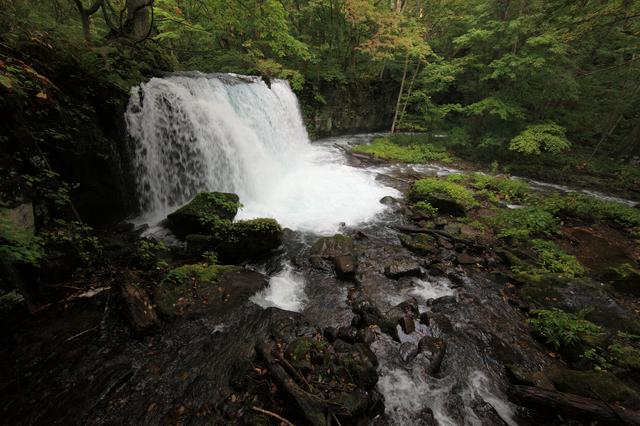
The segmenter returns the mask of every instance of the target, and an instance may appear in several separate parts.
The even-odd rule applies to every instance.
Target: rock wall
[[[116,222],[137,211],[137,200],[123,115],[129,98],[129,87],[170,68],[168,63],[151,51],[133,52],[130,47],[108,46],[99,51],[85,46],[56,46],[57,40],[24,40],[16,49],[0,45],[0,63],[8,64],[0,75],[0,151],[0,201],[8,205],[14,205],[21,199],[33,200],[36,213],[36,222],[42,222],[43,218],[64,216],[64,212],[54,210],[68,210],[72,208],[59,196],[66,191],[83,221],[91,225],[98,226]]]
[[[321,89],[323,102],[317,98],[306,93],[299,94],[299,97],[308,131],[312,138],[318,138],[346,134],[389,130],[392,122],[397,88],[393,85],[382,81],[363,86],[351,86],[329,87]]]

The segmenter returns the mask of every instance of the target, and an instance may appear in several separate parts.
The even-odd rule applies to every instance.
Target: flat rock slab
[[[388,277],[396,279],[405,276],[415,276],[417,277],[422,276],[422,270],[419,264],[415,261],[411,259],[405,258],[407,259],[399,259],[394,261],[388,265],[385,266],[384,273]]]

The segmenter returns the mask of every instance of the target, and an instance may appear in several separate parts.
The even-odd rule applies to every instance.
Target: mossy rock
[[[244,304],[248,298],[269,284],[265,276],[257,272],[243,269],[236,266],[226,265],[191,264],[181,266],[170,271],[165,277],[155,291],[154,298],[158,309],[162,314],[171,316],[202,313],[208,311],[212,311],[222,315],[226,310],[238,308]]]
[[[610,285],[614,289],[618,291],[636,296],[640,296],[640,271],[629,264],[625,264],[618,267],[607,268],[598,278],[603,282]]]
[[[438,252],[437,239],[430,235],[422,233],[412,234],[413,235],[405,234],[398,235],[402,245],[411,251],[419,255],[423,255],[434,254]]]
[[[179,237],[183,238],[190,234],[206,234],[211,232],[211,223],[217,220],[232,221],[237,213],[238,208],[240,207],[239,198],[236,194],[231,193],[211,192],[204,192],[198,194],[192,201],[172,213],[168,215],[168,224],[173,233]]]
[[[564,370],[551,379],[558,390],[608,402],[608,403],[619,402],[626,407],[635,409],[640,408],[640,395],[617,377],[611,373],[607,372]]]
[[[465,216],[467,210],[477,205],[477,203],[473,196],[473,192],[459,184],[435,178],[425,178],[415,182],[409,194],[411,201],[416,202],[424,201],[436,208],[439,213],[460,217]]]
[[[632,346],[615,344],[609,347],[609,351],[613,359],[615,365],[620,367],[629,369],[634,370],[640,370],[640,350]]]
[[[282,241],[282,228],[275,219],[265,218],[254,219],[235,222],[230,225],[224,235],[220,235],[216,236],[218,241],[215,250],[222,262],[226,262],[235,263],[264,256],[281,245]]]

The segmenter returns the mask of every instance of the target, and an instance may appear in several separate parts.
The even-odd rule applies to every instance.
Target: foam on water
[[[136,175],[143,214],[137,221],[153,225],[201,191],[222,191],[238,193],[244,207],[238,214],[239,219],[257,217],[274,217],[284,226],[292,229],[327,234],[337,231],[341,223],[352,226],[369,220],[386,208],[377,201],[385,195],[397,195],[397,191],[377,183],[372,172],[348,166],[342,156],[327,147],[316,147],[311,144],[303,124],[297,100],[286,81],[274,80],[270,88],[258,78],[229,75],[189,74],[153,79],[132,89],[126,117],[128,131],[134,143]]]
[[[268,287],[251,297],[250,300],[263,308],[276,307],[286,310],[300,312],[304,307],[307,301],[307,297],[304,291],[305,283],[304,277],[300,274],[296,273],[290,264],[286,264],[283,270],[270,278]]]

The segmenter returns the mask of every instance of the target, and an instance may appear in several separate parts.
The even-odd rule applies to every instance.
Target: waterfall
[[[239,214],[240,218],[264,216],[274,217],[287,227],[324,233],[335,231],[340,223],[351,225],[370,219],[384,208],[377,202],[383,195],[396,195],[395,191],[378,184],[370,172],[347,166],[340,154],[328,147],[311,144],[302,121],[297,99],[285,80],[274,80],[269,88],[260,78],[225,74],[211,74],[192,73],[153,79],[132,89],[126,119],[129,134],[134,143],[135,172],[144,222],[157,222],[203,190],[233,192],[238,194],[244,207]]]

